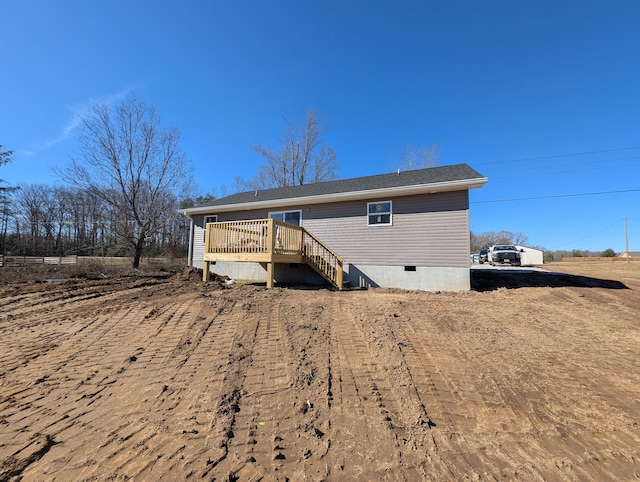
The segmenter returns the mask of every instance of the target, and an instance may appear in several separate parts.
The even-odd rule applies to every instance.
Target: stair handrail
[[[303,227],[269,218],[265,219],[230,221],[207,223],[205,227],[205,234],[204,253],[245,253],[254,254],[258,253],[284,255],[301,255],[304,261],[328,281],[339,289],[343,288],[343,273],[344,259],[313,234]]]
[[[306,262],[322,275],[336,287],[339,289],[343,289],[343,271],[344,259],[330,248],[323,242],[305,228],[303,228],[304,237],[303,242],[303,256]]]

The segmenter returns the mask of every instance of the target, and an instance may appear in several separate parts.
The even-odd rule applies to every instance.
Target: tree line
[[[139,266],[143,253],[185,253],[188,242],[187,220],[176,211],[192,184],[189,163],[181,149],[181,136],[176,128],[165,125],[154,107],[131,95],[115,106],[104,102],[93,105],[80,122],[79,151],[68,165],[56,173],[67,183],[66,187],[30,185],[2,189],[1,240],[1,253],[31,255],[61,255],[72,254],[129,255],[134,269]],[[4,151],[0,159],[0,165],[12,160],[12,151]]]
[[[36,184],[26,184],[0,193],[0,253],[22,256],[131,256],[130,244],[119,233],[133,233],[136,229],[136,220],[128,217],[88,189],[63,186],[52,186]],[[174,198],[175,209],[168,209],[159,220],[159,227],[146,237],[143,255],[179,257],[185,256],[188,244],[189,224],[187,219],[176,211],[180,202]]]
[[[519,232],[514,233],[506,230],[500,231],[492,231],[481,233],[470,233],[470,238],[471,252],[476,252],[488,247],[499,244],[526,245],[528,238],[527,236]]]

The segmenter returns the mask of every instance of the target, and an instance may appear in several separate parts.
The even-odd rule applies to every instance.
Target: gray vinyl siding
[[[411,196],[376,198],[365,200],[304,206],[293,204],[285,210],[301,209],[302,213],[302,225],[345,259],[346,263],[355,264],[389,266],[409,266],[465,268],[469,266],[469,241],[468,190]],[[392,200],[392,225],[367,226],[367,202],[386,201]],[[204,239],[203,216],[194,216],[194,231],[193,264],[201,267]],[[212,209],[211,214],[218,214],[218,221],[229,221],[268,218],[268,210],[259,210],[228,213],[217,213]]]
[[[218,219],[220,222],[227,221],[236,221],[252,219],[267,219],[270,211],[264,210],[251,210],[253,211],[248,211],[228,213],[223,213],[219,214]],[[282,209],[278,208],[277,211],[286,210],[290,208]]]
[[[355,264],[398,266],[453,267],[469,267],[468,191],[458,191],[426,195],[378,199],[312,206],[303,212],[305,227],[344,258],[347,263]],[[367,226],[367,202],[392,200],[392,225]]]

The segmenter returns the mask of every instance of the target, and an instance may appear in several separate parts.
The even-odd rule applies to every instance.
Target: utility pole
[[[629,263],[630,262],[629,257],[628,236],[627,227],[627,219],[628,218],[624,217],[624,221],[625,239],[626,255],[627,263]]]

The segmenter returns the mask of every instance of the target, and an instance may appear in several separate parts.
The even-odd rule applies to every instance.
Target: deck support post
[[[273,288],[274,286],[274,267],[275,263],[271,262],[267,262],[267,274],[266,287],[269,288]]]
[[[273,257],[275,249],[275,243],[276,239],[275,232],[275,223],[273,218],[269,218],[267,221],[267,251],[270,256]],[[266,288],[273,288],[274,284],[274,262],[267,262],[267,277]]]
[[[341,290],[344,288],[343,275],[343,265],[341,262],[337,263],[336,264],[336,276],[335,285],[336,283],[338,289]]]
[[[310,232],[301,227],[269,218],[267,219],[206,223],[203,258],[203,281],[209,281],[211,277],[211,263],[218,261],[259,263],[266,271],[266,288],[273,288],[276,280],[276,263],[306,263],[333,285],[340,289],[344,288],[344,260]]]
[[[208,223],[204,224],[205,232],[205,240],[204,249],[205,253],[209,252],[209,246],[211,245],[210,241],[211,231],[211,227]],[[203,282],[208,282],[210,278],[210,260],[204,260],[203,267]]]

